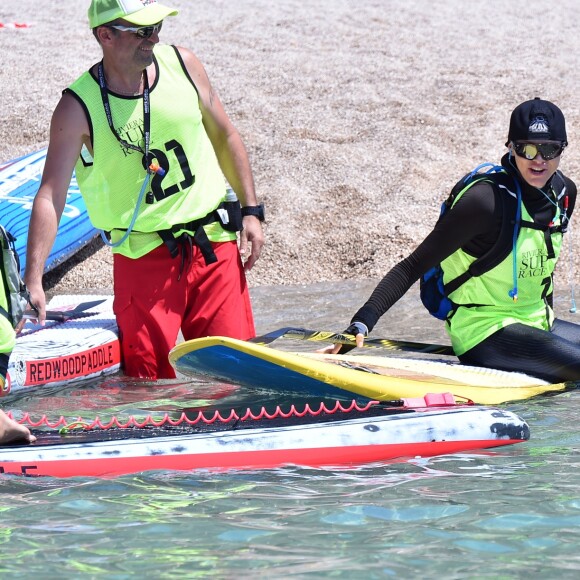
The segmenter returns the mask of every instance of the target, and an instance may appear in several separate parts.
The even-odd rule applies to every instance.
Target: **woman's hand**
[[[342,334],[355,335],[356,346],[359,348],[364,346],[364,340],[367,335],[368,337],[368,328],[363,322],[353,322]],[[334,344],[316,351],[317,352],[325,354],[345,354],[356,347],[350,344],[340,344]]]

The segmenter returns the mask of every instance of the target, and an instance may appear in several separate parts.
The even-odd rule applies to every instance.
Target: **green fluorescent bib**
[[[212,212],[225,197],[226,185],[211,143],[203,125],[197,91],[174,47],[157,45],[155,51],[156,79],[151,88],[151,152],[166,171],[165,176],[153,175],[147,190],[154,193],[156,201],[150,204],[142,203],[132,232],[128,239],[113,251],[131,258],[139,258],[160,245],[163,241],[155,232],[198,219]],[[126,149],[117,140],[108,125],[97,80],[87,71],[69,88],[82,102],[87,112],[92,133],[93,155],[84,149],[75,167],[77,180],[91,220],[95,227],[111,232],[112,242],[119,241],[130,224],[146,173],[140,152]],[[143,101],[141,97],[119,97],[109,93],[109,97],[114,125],[121,138],[144,148],[143,129]],[[227,241],[235,239],[236,235],[225,231],[216,223],[204,227],[211,241]]]
[[[562,241],[562,232],[555,232],[551,234],[555,257],[549,258],[543,231],[523,226],[520,230],[517,242],[517,260],[518,300],[514,302],[508,293],[512,286],[513,253],[509,254],[499,265],[480,276],[471,278],[448,296],[458,307],[446,326],[456,355],[463,354],[500,329],[515,323],[521,323],[545,330],[550,330],[554,317],[553,311],[544,298],[553,291],[552,275],[560,252]],[[444,284],[466,271],[475,258],[462,250],[458,250],[442,262]],[[522,202],[522,221],[532,221],[531,217]],[[559,211],[554,221],[555,227],[560,224]],[[462,304],[477,306],[461,307]]]

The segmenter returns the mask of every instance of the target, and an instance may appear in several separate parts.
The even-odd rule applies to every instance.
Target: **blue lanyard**
[[[153,170],[150,166],[153,159],[149,159],[150,136],[151,134],[150,127],[151,119],[148,76],[145,68],[143,72],[144,80],[143,103],[144,131],[144,149],[137,145],[132,144],[121,138],[114,127],[111,109],[104,72],[103,62],[101,61],[98,67],[98,78],[104,110],[106,115],[109,126],[113,134],[122,146],[129,149],[143,153],[144,157],[144,164],[147,174],[142,186],[135,208],[130,225],[121,239],[115,243],[110,242],[107,238],[104,231],[101,231],[101,237],[106,245],[113,247],[118,247],[128,238],[133,228],[137,218],[138,212],[151,177]]]

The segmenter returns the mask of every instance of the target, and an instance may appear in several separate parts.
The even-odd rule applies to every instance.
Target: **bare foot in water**
[[[31,434],[28,428],[18,423],[7,416],[4,412],[0,410],[0,445],[9,443],[15,441],[26,441],[30,443],[36,440],[36,437]]]

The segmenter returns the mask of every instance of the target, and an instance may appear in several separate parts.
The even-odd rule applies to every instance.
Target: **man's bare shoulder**
[[[204,77],[207,78],[207,76],[203,65],[199,59],[190,49],[179,46],[175,47],[179,54],[182,60],[190,75],[194,78]]]
[[[62,95],[55,109],[55,114],[63,114],[61,113],[71,114],[75,115],[80,113],[84,115],[84,111],[82,106],[80,102],[76,96],[71,92],[67,90]]]
[[[191,60],[199,62],[199,60],[192,50],[188,48],[181,46],[176,45],[175,48],[182,58],[183,59],[189,61]]]
[[[51,128],[60,131],[73,132],[78,135],[89,136],[89,126],[85,111],[83,107],[75,95],[69,92],[64,92],[54,111],[52,119],[52,123]]]

